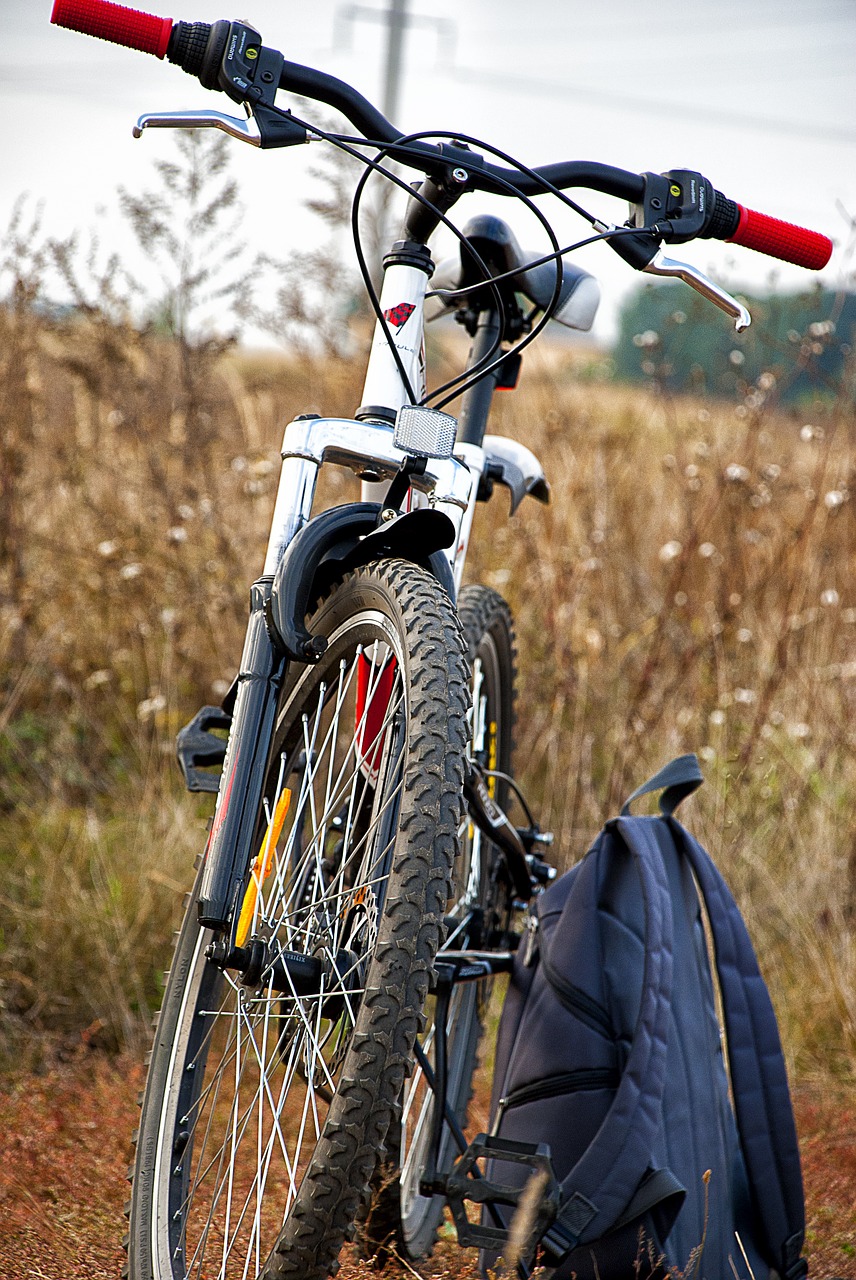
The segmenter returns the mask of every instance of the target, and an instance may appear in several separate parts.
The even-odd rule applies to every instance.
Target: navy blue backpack
[[[520,1188],[531,1170],[501,1159],[502,1144],[548,1144],[555,1176],[552,1224],[540,1232],[539,1260],[556,1269],[557,1280],[625,1280],[680,1274],[699,1280],[795,1280],[806,1275],[804,1197],[793,1111],[775,1016],[743,919],[712,859],[673,816],[675,807],[703,781],[695,756],[677,758],[631,796],[618,818],[608,823],[585,858],[537,898],[527,934],[517,954],[498,1034],[489,1145],[499,1144],[484,1171],[489,1181]],[[659,817],[629,815],[632,799],[662,789]],[[481,1252],[484,1272],[495,1264],[502,1235]],[[708,939],[715,959],[716,988],[711,978]]]

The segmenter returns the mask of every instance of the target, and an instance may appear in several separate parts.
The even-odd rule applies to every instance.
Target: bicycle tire
[[[205,957],[211,934],[197,923],[193,897],[180,934],[155,1038],[138,1139],[130,1209],[129,1274],[132,1280],[229,1280],[260,1275],[267,1280],[319,1280],[334,1272],[400,1099],[440,939],[460,823],[467,730],[467,671],[459,626],[451,602],[431,574],[404,561],[389,560],[348,575],[319,605],[309,625],[330,642],[318,665],[290,667],[283,682],[259,833],[275,851],[270,879],[261,882],[251,932],[267,949],[268,968],[245,987]],[[279,947],[323,957],[328,985],[305,997],[274,983],[271,957]],[[292,793],[278,833],[275,824],[286,788]],[[361,708],[356,687],[368,666]]]
[[[390,1134],[390,1161],[379,1171],[370,1208],[361,1230],[361,1252],[383,1266],[393,1251],[415,1261],[431,1253],[446,1204],[442,1196],[421,1196],[417,1185],[425,1165],[434,1109],[433,1096],[417,1067],[407,1084],[396,1142]],[[496,591],[472,584],[461,589],[458,609],[469,658],[473,714],[470,750],[484,769],[509,774],[512,767],[516,686],[516,647],[510,607]],[[503,875],[503,862],[492,845],[466,823],[453,874],[453,888],[446,914],[447,936],[444,948],[456,950],[490,945],[507,930],[511,913],[512,889]],[[448,1075],[447,1100],[463,1129],[466,1121],[490,983],[462,984],[453,990],[448,1019]],[[441,1142],[438,1173],[447,1173],[459,1151],[447,1126]],[[432,1065],[433,997],[429,997],[427,1030],[420,1036],[423,1049]],[[488,779],[493,795],[504,809],[508,803],[508,786],[501,778]],[[463,928],[474,905],[483,915],[478,927],[467,937]]]

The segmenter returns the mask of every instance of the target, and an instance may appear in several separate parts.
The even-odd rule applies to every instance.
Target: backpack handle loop
[[[704,781],[696,754],[688,754],[673,759],[646,782],[636,789],[627,799],[621,809],[621,816],[630,816],[630,807],[634,801],[644,795],[658,791],[663,791],[659,803],[660,812],[667,817],[671,817],[681,801],[694,792]]]

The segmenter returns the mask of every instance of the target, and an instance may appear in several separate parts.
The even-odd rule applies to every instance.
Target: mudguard
[[[423,507],[379,523],[381,507],[379,503],[354,503],[328,510],[313,518],[292,540],[280,561],[265,608],[265,618],[273,643],[290,659],[305,662],[316,662],[326,649],[326,637],[311,635],[304,622],[312,604],[341,574],[380,557],[395,556],[408,559],[431,571],[454,601],[455,587],[449,560],[443,552],[455,539],[455,526],[443,512]]]
[[[550,488],[540,463],[532,451],[514,439],[486,434],[483,444],[488,464],[484,472],[490,480],[495,480],[507,487],[511,494],[510,514],[513,515],[523,497],[529,494],[545,505],[550,502]]]

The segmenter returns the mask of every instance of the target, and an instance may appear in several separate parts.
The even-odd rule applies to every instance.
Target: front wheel
[[[459,596],[459,615],[467,646],[470,671],[472,707],[468,752],[486,774],[490,793],[504,810],[509,804],[507,777],[512,767],[516,664],[514,628],[508,604],[493,590],[480,586],[465,586]],[[416,1260],[431,1252],[443,1214],[444,1198],[422,1194],[420,1183],[429,1159],[436,1100],[418,1066],[405,1086],[400,1124],[396,1126],[396,1143],[390,1134],[390,1162],[380,1173],[363,1232],[362,1251],[382,1264],[392,1250]],[[447,936],[443,948],[457,951],[495,945],[510,925],[512,895],[503,860],[494,846],[465,817],[452,877],[452,890],[446,909]],[[446,1100],[463,1128],[466,1120],[489,986],[487,982],[459,984],[452,989],[447,1018],[448,1083]],[[428,1000],[426,1028],[419,1041],[433,1070],[435,1059],[435,998]],[[459,1151],[447,1124],[441,1140],[437,1173],[447,1174]]]
[[[256,959],[239,970],[212,960],[211,933],[198,925],[193,900],[182,928],[154,1044],[139,1134],[132,1194],[129,1263],[131,1280],[321,1279],[329,1274],[356,1215],[402,1093],[440,936],[458,837],[466,740],[467,677],[460,633],[451,603],[431,575],[401,560],[356,571],[335,587],[310,620],[311,632],[328,637],[328,648],[318,664],[290,666],[281,695],[257,837],[258,855],[248,876],[238,929],[243,954]],[[303,983],[301,965],[316,976]]]

